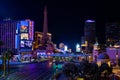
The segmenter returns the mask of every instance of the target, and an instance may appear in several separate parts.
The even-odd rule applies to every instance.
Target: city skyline
[[[114,80],[112,79],[119,80],[120,78],[120,17],[119,6],[120,8],[119,2],[95,0],[38,0],[0,0],[0,80],[92,80],[90,79],[97,80]]]
[[[117,9],[119,9],[119,7],[117,4],[117,2],[111,2],[103,1],[105,2],[99,1],[94,1],[96,0],[90,1],[86,1],[88,0],[82,1],[63,0],[56,0],[58,1],[53,0],[47,1],[49,0],[39,0],[35,1],[29,0],[23,1],[19,0],[15,1],[3,0],[5,1],[0,1],[0,19],[8,18],[9,17],[16,20],[17,19],[21,20],[22,19],[27,19],[27,18],[35,21],[35,31],[42,31],[43,25],[43,12],[45,4],[47,6],[48,14],[48,32],[52,33],[53,36],[52,39],[54,43],[58,43],[62,42],[66,44],[71,47],[71,45],[75,45],[75,44],[80,42],[81,35],[82,37],[84,32],[84,30],[83,29],[85,24],[85,20],[90,19],[92,19],[96,21],[97,34],[100,43],[104,42],[103,38],[105,38],[105,36],[101,36],[105,34],[105,23],[113,21],[113,22],[120,21],[120,18],[119,13]],[[114,6],[111,6],[112,5]]]

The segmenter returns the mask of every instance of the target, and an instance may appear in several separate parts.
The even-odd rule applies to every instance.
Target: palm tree
[[[0,40],[0,49],[3,44],[3,41]]]
[[[4,77],[6,74],[6,62],[5,57],[5,53],[1,53],[2,57],[2,63],[4,72],[3,75]],[[1,39],[0,42],[0,49],[2,45],[4,45],[3,41]]]
[[[10,61],[10,60],[13,56],[12,57],[13,54],[12,49],[11,51],[10,49],[6,51],[6,60],[8,60],[8,66],[7,64],[8,68],[8,75],[10,72],[10,63],[9,65]]]
[[[4,77],[6,74],[6,54],[5,56],[6,53],[4,51],[3,56],[2,62],[3,64],[3,72],[4,70],[3,75]]]
[[[3,44],[3,43],[0,39],[0,49],[1,47]]]

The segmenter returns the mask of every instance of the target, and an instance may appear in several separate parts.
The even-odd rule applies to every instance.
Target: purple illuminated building
[[[86,20],[85,23],[84,32],[85,42],[86,40],[88,44],[87,48],[87,52],[90,52],[90,54],[93,50],[93,46],[95,42],[96,38],[96,24],[94,20]]]
[[[19,50],[20,53],[25,52],[31,52],[32,50],[32,45],[33,39],[34,33],[33,35],[34,31],[34,22],[28,19],[29,20],[20,20],[22,21],[10,20],[0,21],[0,40],[2,40],[4,44],[0,49],[2,53],[3,52],[7,50],[8,49],[12,49],[16,54]]]
[[[15,45],[15,38],[16,32],[17,22],[15,21],[7,20],[5,21],[0,21],[0,40],[3,41],[4,45],[0,47],[2,48],[0,48],[1,52],[7,51],[5,50],[10,49],[16,50]]]

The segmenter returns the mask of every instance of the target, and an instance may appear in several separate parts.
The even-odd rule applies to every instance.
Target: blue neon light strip
[[[15,47],[17,50],[18,46],[18,35],[15,35]]]
[[[21,25],[28,26],[28,24],[29,26],[28,21],[21,21]]]

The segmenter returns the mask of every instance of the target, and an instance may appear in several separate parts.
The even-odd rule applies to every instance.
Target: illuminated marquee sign
[[[28,27],[24,25],[21,25],[20,30],[20,32],[28,32]]]
[[[23,39],[28,40],[29,36],[28,38],[28,33],[21,33],[21,41]]]
[[[20,47],[24,49],[31,49],[32,47],[32,41],[28,40],[21,40]]]
[[[20,26],[20,32],[23,33],[28,33],[28,27],[29,29],[28,25],[28,21],[21,21]]]
[[[34,37],[33,33],[34,31],[33,27],[34,29],[34,22],[29,20],[24,20],[26,21],[20,21],[19,24],[19,30],[18,30],[20,34],[19,33],[20,37],[20,45],[19,43],[20,47],[19,45],[21,51],[31,51],[32,49],[33,35]]]
[[[34,30],[34,23],[35,22],[31,21],[29,23],[29,39],[32,40],[33,40],[33,38],[34,34],[33,36]]]

